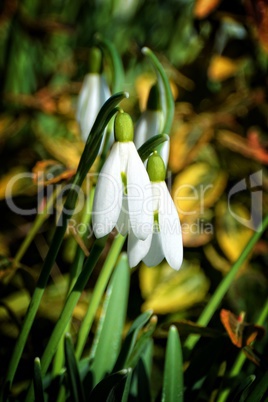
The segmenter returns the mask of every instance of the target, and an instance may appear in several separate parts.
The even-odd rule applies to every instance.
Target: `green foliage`
[[[1,218],[0,241],[0,402],[58,401],[139,402],[175,401],[264,402],[268,399],[267,350],[268,338],[262,327],[267,330],[267,226],[267,109],[267,6],[263,0],[230,2],[214,0],[143,1],[26,0],[18,1],[4,0],[0,12],[0,153],[1,159],[0,196]],[[163,129],[138,149],[142,162],[169,140],[170,154],[166,180],[180,217],[184,244],[184,264],[179,272],[172,271],[166,262],[150,269],[143,264],[130,271],[127,260],[125,237],[112,232],[108,237],[96,240],[93,234],[91,219],[96,177],[110,150],[114,115],[123,109],[136,122],[146,105],[151,87],[156,84],[160,92]],[[78,93],[88,70],[88,58],[92,45],[100,48],[103,55],[103,73],[112,94],[98,114],[86,142],[82,141],[75,114]],[[35,213],[22,215],[8,207],[10,198],[23,211],[38,207]],[[223,307],[234,314],[234,322],[222,320],[220,311]],[[85,195],[82,208],[78,193]],[[242,191],[232,192],[240,182]]]

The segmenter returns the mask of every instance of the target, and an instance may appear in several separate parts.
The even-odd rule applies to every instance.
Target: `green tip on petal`
[[[161,110],[161,100],[159,88],[158,84],[156,83],[151,87],[147,103],[147,110],[155,111],[160,110]]]
[[[156,151],[149,157],[147,165],[147,169],[149,177],[152,182],[161,182],[165,180],[166,172],[165,165],[160,155],[158,155]]]
[[[119,112],[116,116],[115,120],[114,125],[115,140],[121,142],[126,142],[133,141],[134,135],[134,129],[132,120],[129,114],[123,112]]]
[[[101,50],[97,47],[92,47],[89,52],[89,73],[96,74],[100,74],[102,71],[102,65],[103,59]]]

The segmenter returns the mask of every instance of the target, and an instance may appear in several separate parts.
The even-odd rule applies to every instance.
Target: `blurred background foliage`
[[[254,230],[239,223],[235,216],[249,220],[253,209],[250,190],[241,191],[231,198],[231,208],[228,208],[228,195],[234,185],[245,178],[258,171],[262,171],[262,183],[254,190],[262,192],[262,215],[267,213],[267,185],[268,144],[267,133],[268,4],[263,0],[221,0],[170,0],[166,1],[78,0],[2,0],[0,7],[0,153],[1,157],[0,180],[1,231],[0,236],[0,331],[1,337],[0,348],[1,372],[3,376],[16,337],[51,237],[55,216],[50,214],[19,262],[14,260],[21,243],[31,228],[35,216],[28,217],[13,213],[8,207],[5,200],[7,186],[17,173],[42,171],[51,173],[59,185],[71,177],[77,166],[84,145],[75,118],[76,99],[88,67],[88,54],[96,33],[111,41],[122,59],[125,72],[124,89],[130,93],[130,98],[122,104],[136,122],[145,106],[148,94],[155,77],[150,65],[142,56],[141,48],[146,45],[156,53],[169,78],[175,102],[175,116],[171,133],[171,146],[167,181],[181,218],[185,249],[184,268],[178,272],[173,271],[164,263],[153,270],[143,265],[132,271],[128,312],[129,321],[142,311],[153,309],[162,324],[184,319],[195,320],[220,281],[243,250]],[[54,269],[24,356],[20,379],[26,379],[31,369],[30,356],[35,356],[42,351],[64,302],[68,271],[78,239],[69,234]],[[246,312],[247,321],[254,321],[267,297],[268,244],[266,235],[258,243],[231,286],[224,301],[225,306],[235,313]],[[30,176],[15,183],[12,190],[19,208],[35,208],[37,196],[46,204],[47,193],[42,194]],[[101,263],[87,289],[83,294],[74,312],[72,330],[75,334],[85,313]],[[109,61],[105,61],[104,70],[110,86],[112,78]],[[223,331],[219,319],[215,319],[215,327]]]

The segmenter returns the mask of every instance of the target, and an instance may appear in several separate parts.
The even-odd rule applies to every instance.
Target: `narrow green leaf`
[[[137,364],[140,358],[145,351],[148,345],[148,340],[150,340],[155,330],[157,322],[157,316],[153,315],[150,320],[147,326],[139,338],[134,347],[126,362],[126,367],[129,367],[134,368]]]
[[[160,134],[155,136],[154,136],[145,142],[138,150],[139,155],[143,162],[147,159],[150,155],[159,145],[168,140],[169,140],[169,136],[166,134]]]
[[[169,81],[164,70],[162,65],[152,51],[149,48],[145,47],[142,49],[142,53],[149,57],[155,69],[158,76],[158,80],[163,99],[163,103],[162,107],[165,117],[165,121],[163,129],[163,133],[170,133],[174,115],[174,101],[170,86]]]
[[[250,375],[240,382],[240,383],[233,398],[233,399],[238,401],[239,402],[245,402],[248,395],[250,391],[251,386],[255,380],[256,378],[256,376],[254,375]]]
[[[137,377],[138,393],[137,398],[139,402],[147,402],[151,400],[150,383],[150,379],[144,362],[142,358],[141,357],[136,367],[137,373]]]
[[[171,326],[169,332],[168,336],[166,353],[164,373],[164,381],[162,395],[162,402],[183,402],[183,364],[181,347],[178,332],[175,326]]]
[[[93,291],[87,311],[80,328],[78,335],[76,350],[76,355],[79,360],[82,353],[87,340],[97,310],[106,287],[115,265],[122,248],[126,238],[119,234],[114,240],[103,266]]]
[[[268,227],[268,214],[261,223],[245,247],[243,251],[228,273],[220,283],[214,292],[211,298],[201,314],[197,322],[198,325],[206,326],[209,322],[215,312],[218,308],[222,300],[225,295],[243,263],[247,259],[253,248],[262,235]],[[191,351],[199,339],[199,337],[195,336],[189,336],[186,340],[184,347]]]
[[[124,81],[124,71],[122,61],[120,55],[119,55],[117,50],[113,43],[105,38],[105,39],[100,36],[96,36],[96,41],[98,46],[100,46],[106,54],[110,60],[112,69],[112,93],[122,90],[123,85]]]
[[[124,368],[127,368],[126,363],[128,359],[128,358],[132,352],[137,338],[137,336],[142,327],[146,324],[151,317],[153,313],[151,310],[145,312],[136,318],[132,324],[128,332],[123,344],[117,360],[114,367],[113,371],[117,371]]]
[[[71,217],[75,207],[78,195],[77,188],[81,186],[90,168],[94,162],[100,145],[101,139],[104,129],[112,116],[116,111],[115,107],[123,98],[128,97],[128,93],[120,93],[114,95],[105,102],[98,115],[93,126],[80,160],[78,168],[73,180],[72,185],[66,199],[62,213],[59,219],[60,224],[56,227],[49,250],[46,257],[30,303],[23,324],[22,328],[11,357],[5,381],[5,389],[11,388],[14,377],[30,331],[37,311],[39,307],[52,267],[56,259],[66,231],[68,221]]]
[[[129,268],[126,254],[122,254],[113,274],[107,292],[101,317],[99,321],[99,325],[94,339],[93,348],[90,356],[93,360],[92,366],[90,368],[93,375],[93,384],[97,384],[105,374],[111,371],[118,355],[122,337],[122,332],[125,320],[128,299],[129,283]]]
[[[112,398],[113,390],[120,385],[124,385],[123,381],[126,381],[128,373],[128,370],[121,370],[121,371],[111,374],[98,383],[91,392],[88,399],[91,402],[103,402],[107,401]]]
[[[268,389],[268,372],[264,373],[261,379],[253,386],[253,390],[251,391],[246,399],[246,402],[258,402],[262,400],[263,396],[267,393]]]
[[[128,402],[129,400],[129,396],[131,383],[132,377],[132,369],[130,368],[129,367],[127,377],[124,389],[123,395],[121,401],[122,402]]]
[[[38,402],[44,402],[45,400],[44,392],[43,387],[42,377],[40,360],[37,356],[34,361],[34,372],[33,379],[34,387],[35,401]]]
[[[73,402],[81,402],[85,401],[81,380],[74,351],[73,345],[71,337],[68,332],[65,336],[65,341],[64,346],[66,366],[68,375],[68,384],[71,396]]]

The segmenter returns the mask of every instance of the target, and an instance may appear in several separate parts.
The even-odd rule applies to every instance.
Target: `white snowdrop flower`
[[[134,142],[138,150],[146,141],[152,138],[152,137],[161,133],[163,128],[164,121],[164,117],[163,112],[161,109],[161,98],[157,83],[151,87],[148,99],[147,104],[146,110],[142,113],[139,119],[136,124],[135,129]],[[164,161],[166,167],[167,166],[169,155],[169,141],[165,141],[164,143],[159,146],[157,150]]]
[[[80,126],[82,138],[85,142],[87,139],[90,131],[94,123],[98,113],[105,102],[111,95],[109,87],[103,74],[100,73],[102,66],[102,56],[101,51],[97,48],[92,48],[90,54],[89,73],[85,77],[78,97],[77,104],[76,118]]]
[[[115,119],[114,127],[115,137],[116,141],[112,147],[111,151],[100,173],[96,187],[93,205],[93,211],[92,218],[94,234],[98,238],[102,237],[110,233],[115,226],[122,235],[126,235],[130,229],[138,239],[145,240],[152,231],[153,222],[153,218],[144,207],[144,200],[151,197],[151,189],[149,177],[133,143],[133,124],[129,115],[125,113],[118,113]]]
[[[169,192],[165,182],[165,167],[162,159],[156,152],[149,158],[147,168],[151,182],[152,190],[152,215],[154,219],[154,230],[144,241],[137,239],[134,233],[130,232],[128,239],[128,255],[130,267],[134,267],[142,260],[148,266],[156,266],[165,258],[168,263],[172,268],[177,270],[181,267],[183,256],[183,250],[181,228],[178,213]]]

